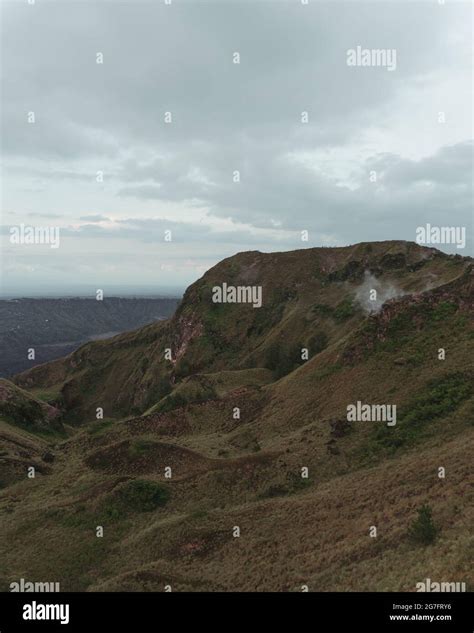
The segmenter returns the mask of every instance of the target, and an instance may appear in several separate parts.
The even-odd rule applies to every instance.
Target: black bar
[[[361,632],[365,633],[418,632],[473,633],[472,594],[468,593],[177,593],[0,593],[0,633],[56,632],[91,633],[204,633],[344,633]],[[23,613],[30,615],[30,605],[36,605],[36,615],[42,614],[40,605],[61,605],[69,605],[69,622],[61,624],[60,620],[23,620]],[[51,615],[62,615],[66,621],[66,610],[61,613],[52,611]]]

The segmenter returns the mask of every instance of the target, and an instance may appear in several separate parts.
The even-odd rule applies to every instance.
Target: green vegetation
[[[455,373],[446,375],[439,379],[433,380],[428,383],[428,390],[426,394],[422,395],[412,403],[410,407],[405,408],[402,414],[402,420],[404,424],[422,425],[435,418],[447,415],[453,411],[466,399],[472,394],[473,388],[472,377],[462,372]]]
[[[56,509],[48,511],[48,516],[57,520],[65,527],[71,528],[86,529],[105,523],[113,523],[120,522],[130,514],[147,512],[151,512],[167,504],[170,498],[170,493],[167,487],[159,483],[137,479],[128,482],[105,499],[95,511],[88,509],[84,504],[77,504],[72,512],[65,513]]]
[[[99,421],[91,423],[87,430],[90,435],[100,435],[108,429],[114,424],[115,420],[111,418],[106,418],[106,419]]]
[[[50,390],[39,390],[32,393],[37,399],[44,402],[48,404],[62,404],[62,395],[60,389]]]
[[[337,322],[342,322],[347,320],[355,314],[356,310],[352,300],[347,298],[340,302],[336,307],[333,314],[334,318]]]
[[[146,480],[134,480],[129,482],[117,491],[109,507],[109,511],[113,514],[116,512],[150,512],[155,510],[159,507],[165,506],[170,497],[169,489],[158,483]]]
[[[334,308],[326,304],[314,304],[312,307],[312,311],[319,316],[325,318],[333,318],[338,324],[345,321],[356,314],[356,308],[351,298],[345,298]]]
[[[64,591],[84,587],[92,591],[160,591],[169,581],[175,591],[298,591],[301,581],[333,591],[403,591],[413,589],[426,562],[426,548],[407,544],[430,544],[444,528],[435,559],[436,578],[464,578],[471,536],[465,508],[474,418],[468,304],[472,282],[456,277],[449,256],[413,244],[385,242],[337,249],[306,249],[291,253],[242,253],[211,270],[188,290],[176,318],[101,342],[91,343],[66,359],[35,368],[14,379],[27,390],[63,392],[68,441],[47,443],[15,425],[0,421],[0,480],[5,488],[0,496],[3,538],[0,547],[3,574],[14,579],[26,569],[31,578],[56,578]],[[360,282],[360,265],[368,266],[383,280],[417,295],[394,301],[381,312],[368,316],[349,301]],[[218,278],[237,284],[262,284],[264,304],[260,310],[248,305],[214,306],[198,291]],[[347,403],[358,401],[397,404],[397,426],[369,422],[349,424],[343,412]],[[385,537],[368,544],[366,530],[352,528],[382,522]],[[180,357],[177,367],[162,357],[167,347]],[[30,463],[39,465],[34,482],[24,476]],[[235,546],[231,527],[241,525],[243,539]],[[96,406],[102,406],[109,420],[95,421]],[[303,367],[302,347],[317,355]],[[472,261],[463,257],[458,268],[469,271]],[[172,483],[164,477],[166,465],[173,468]],[[447,469],[444,480],[436,476],[440,464]],[[237,262],[235,279],[228,273],[233,259]],[[407,264],[395,257],[384,257],[404,251]],[[96,537],[96,526],[104,526],[104,540]],[[445,361],[438,360],[438,348],[447,349]],[[334,283],[328,278],[332,270],[342,281]],[[300,477],[304,465],[312,479]],[[71,429],[71,420],[86,427]],[[38,401],[48,415],[55,412]],[[431,282],[436,289],[421,292]],[[236,574],[236,563],[246,572]]]
[[[154,446],[154,442],[150,440],[142,439],[138,438],[131,441],[128,451],[129,455],[133,458],[137,458],[147,453]]]
[[[20,427],[37,436],[47,439],[63,438],[67,435],[59,418],[59,411],[52,408],[25,390],[20,388],[13,383],[4,379],[0,379],[0,418],[13,425]]]
[[[204,402],[216,398],[216,393],[212,386],[196,377],[192,377],[178,385],[173,392],[160,401],[152,410],[155,412],[164,413],[183,406]]]
[[[403,407],[397,417],[397,423],[395,427],[380,426],[374,431],[370,449],[385,448],[392,453],[404,445],[411,445],[424,435],[430,423],[455,411],[460,404],[472,395],[473,389],[471,376],[466,373],[456,372],[428,382],[425,392],[412,401],[407,406]]]
[[[432,544],[436,539],[439,533],[438,529],[435,525],[432,518],[432,511],[431,507],[427,505],[423,505],[418,511],[418,516],[412,523],[408,531],[408,535],[411,541],[417,544],[426,545]]]
[[[1,402],[0,413],[6,420],[21,427],[28,428],[44,424],[46,417],[44,412],[40,404],[30,398],[14,398],[16,399],[5,400]]]
[[[253,313],[253,321],[251,326],[246,333],[250,336],[259,336],[267,332],[281,321],[285,310],[286,303],[294,297],[294,294],[283,289],[275,289],[268,301],[264,301],[263,305]]]
[[[332,316],[334,312],[333,308],[331,306],[324,304],[314,304],[312,307],[312,311],[318,315],[325,318],[328,318]]]
[[[189,376],[192,372],[191,363],[183,356],[176,365],[174,373],[177,379],[183,378]]]
[[[278,379],[288,374],[302,363],[301,352],[303,345],[297,343],[287,347],[281,344],[274,343],[266,349],[267,350],[264,363],[265,367],[273,371]]]
[[[429,315],[433,321],[442,321],[450,318],[458,310],[458,306],[455,302],[444,301],[439,303],[430,311]]]
[[[153,408],[153,412],[164,413],[178,408],[187,405],[187,400],[179,393],[174,394],[170,394],[155,407]]]

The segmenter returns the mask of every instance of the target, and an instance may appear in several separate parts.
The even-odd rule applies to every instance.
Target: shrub
[[[428,545],[434,542],[438,536],[439,530],[435,525],[432,518],[432,509],[427,505],[423,505],[418,511],[418,515],[411,525],[408,532],[409,537],[413,542],[424,545]]]
[[[322,317],[323,317],[327,318],[332,316],[334,312],[333,308],[331,306],[324,304],[314,304],[312,307],[312,311]]]
[[[192,368],[190,363],[187,359],[182,357],[175,367],[175,371],[174,371],[176,378],[182,378],[186,377],[192,373]]]
[[[280,378],[288,374],[296,368],[301,362],[301,350],[303,346],[300,342],[287,348],[277,344],[272,344],[268,349],[265,358],[265,367],[275,372],[277,377]]]
[[[398,418],[396,427],[390,428],[381,425],[374,431],[373,438],[378,447],[383,447],[393,453],[403,445],[410,444],[420,439],[426,432],[431,422],[455,412],[459,405],[471,396],[473,390],[472,385],[472,378],[470,374],[461,372],[455,372],[430,381],[426,384],[426,390],[401,409]]]
[[[443,301],[433,308],[429,316],[435,321],[443,321],[447,319],[453,315],[458,309],[457,304],[452,302],[447,301]]]
[[[461,372],[456,372],[431,381],[427,384],[429,389],[427,393],[422,395],[419,399],[411,404],[410,408],[403,412],[402,418],[404,423],[422,424],[435,418],[449,414],[453,411],[466,399],[472,394],[472,386],[471,377]]]
[[[351,317],[355,314],[355,309],[352,300],[348,299],[344,299],[335,309],[334,312],[334,316],[335,320],[339,322],[344,321]]]
[[[180,407],[185,406],[187,402],[186,398],[179,393],[175,393],[177,394],[173,394],[166,396],[166,397],[156,410],[161,413],[164,413]]]
[[[168,502],[170,495],[168,489],[162,485],[155,482],[144,480],[135,480],[130,482],[118,491],[117,500],[119,505],[125,510],[139,512],[149,512],[154,510],[158,507],[163,506]]]

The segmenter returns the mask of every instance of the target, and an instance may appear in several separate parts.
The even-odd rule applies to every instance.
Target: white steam
[[[392,283],[378,279],[368,271],[364,272],[364,280],[357,290],[355,295],[355,299],[366,313],[377,313],[386,301],[403,296],[403,295],[410,294],[403,290]]]

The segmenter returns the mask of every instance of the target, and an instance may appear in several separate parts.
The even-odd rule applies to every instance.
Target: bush
[[[135,480],[130,482],[118,491],[117,500],[125,511],[146,512],[154,511],[157,507],[163,506],[168,502],[170,495],[168,489],[162,485],[151,481],[143,480]]]
[[[428,382],[428,392],[424,394],[416,401],[411,403],[410,407],[403,411],[402,419],[404,423],[421,424],[428,422],[435,418],[447,415],[452,412],[465,400],[471,396],[472,392],[472,380],[470,376],[461,372],[456,372]]]
[[[187,359],[182,357],[175,367],[174,373],[176,378],[183,378],[189,376],[192,372],[192,368],[190,363]]]
[[[429,316],[435,321],[443,321],[447,319],[453,315],[458,309],[457,304],[452,302],[447,301],[443,301],[433,308],[432,309]]]
[[[156,412],[164,413],[180,407],[185,406],[188,402],[185,397],[184,397],[179,393],[167,395],[161,404],[157,407]]]
[[[424,545],[428,545],[434,542],[438,536],[439,530],[435,525],[432,518],[432,509],[427,505],[423,505],[418,511],[418,515],[410,527],[408,533],[409,537],[413,542]]]
[[[344,321],[351,317],[355,314],[355,309],[353,303],[350,299],[345,299],[335,308],[334,312],[334,316],[335,320],[339,322]]]
[[[392,428],[381,426],[374,431],[373,438],[377,447],[383,447],[393,453],[402,446],[416,442],[430,429],[429,425],[438,419],[449,415],[455,411],[460,405],[472,395],[472,378],[471,374],[460,372],[455,372],[430,381],[426,384],[426,390],[400,410],[396,426]]]
[[[331,306],[324,304],[314,304],[312,307],[312,311],[322,317],[327,318],[332,316],[334,312],[333,308]]]
[[[265,367],[275,372],[277,377],[280,378],[288,374],[300,364],[301,360],[301,350],[303,346],[300,344],[295,344],[289,348],[285,348],[277,344],[272,344],[267,350],[265,358]]]

